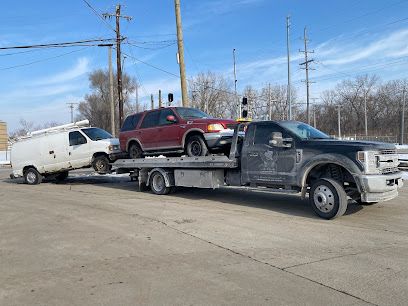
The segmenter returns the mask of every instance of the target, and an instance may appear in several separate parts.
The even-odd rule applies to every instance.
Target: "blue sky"
[[[304,71],[298,68],[303,56],[297,51],[303,48],[303,27],[308,27],[316,70],[311,72],[311,78],[317,82],[311,86],[312,97],[318,97],[322,91],[335,85],[339,80],[365,73],[375,73],[385,80],[406,77],[408,65],[408,0],[341,0],[333,1],[313,0],[181,0],[184,31],[186,68],[189,78],[202,71],[212,70],[232,80],[232,48],[237,49],[237,69],[239,90],[250,84],[258,89],[267,83],[286,84],[286,45],[285,20],[287,15],[291,15],[292,78],[300,99],[304,99]],[[78,102],[89,90],[87,78],[90,71],[97,68],[107,68],[107,49],[98,47],[78,47],[38,50],[23,53],[19,50],[0,50],[0,119],[7,122],[10,130],[17,128],[20,118],[39,123],[51,121],[68,122],[71,117],[66,102]],[[110,39],[115,33],[91,11],[82,0],[59,1],[45,0],[32,1],[14,0],[1,0],[2,17],[0,21],[0,47],[8,46],[71,41],[102,37]],[[179,74],[176,59],[174,1],[122,0],[122,13],[133,17],[132,22],[122,21],[122,32],[135,46],[123,45],[124,52],[173,74]],[[135,61],[126,57],[124,70],[141,82],[140,94],[141,100],[145,101],[160,88],[164,93],[173,92],[179,98],[179,80],[172,75]],[[88,0],[100,12],[114,12],[116,2],[109,0]]]

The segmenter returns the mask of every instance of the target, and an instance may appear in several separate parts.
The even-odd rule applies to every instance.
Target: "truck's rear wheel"
[[[316,214],[325,219],[332,219],[343,215],[346,211],[348,202],[346,193],[343,187],[335,180],[328,178],[317,180],[312,186],[309,195],[309,200],[312,207]]]
[[[171,187],[166,187],[166,183],[164,175],[160,172],[158,171],[156,171],[151,175],[150,180],[150,187],[152,191],[154,194],[163,195],[170,193],[171,189]]]
[[[28,168],[28,169],[24,171],[24,179],[26,184],[31,185],[41,184],[43,178],[41,174],[34,168]]]

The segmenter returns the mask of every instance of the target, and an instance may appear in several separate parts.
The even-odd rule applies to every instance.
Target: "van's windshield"
[[[91,140],[96,141],[100,140],[113,138],[113,136],[111,134],[104,130],[99,128],[85,128],[81,130],[91,139]]]

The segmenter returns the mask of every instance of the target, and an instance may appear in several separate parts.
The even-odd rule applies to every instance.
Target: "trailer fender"
[[[158,168],[154,168],[148,172],[148,175],[146,185],[149,186],[150,184],[151,175],[155,172],[160,172],[163,176],[165,180],[166,187],[170,187],[175,186],[174,171],[169,169]]]

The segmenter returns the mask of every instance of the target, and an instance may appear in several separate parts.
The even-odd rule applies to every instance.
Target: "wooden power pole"
[[[116,10],[115,14],[106,13],[102,15],[106,18],[115,17],[116,19],[116,46],[117,68],[117,83],[118,93],[119,115],[119,127],[121,127],[123,123],[124,114],[123,109],[123,98],[122,77],[122,73],[121,50],[121,43],[123,39],[120,33],[120,18],[123,18],[129,21],[133,18],[129,16],[121,16],[121,4],[116,5]]]
[[[180,73],[181,83],[182,99],[182,103],[183,107],[188,107],[189,105],[187,89],[187,85],[185,67],[184,54],[183,35],[182,28],[182,24],[180,8],[180,0],[174,0],[175,4],[176,24],[177,32],[178,54],[178,58]]]

